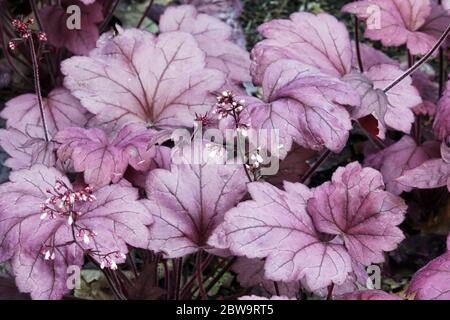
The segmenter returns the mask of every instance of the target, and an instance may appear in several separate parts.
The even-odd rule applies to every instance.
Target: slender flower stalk
[[[35,89],[35,93],[37,97],[38,101],[44,134],[45,141],[50,142],[50,137],[47,124],[41,90],[40,83],[38,58],[37,58],[34,40],[33,39],[33,35],[37,33],[31,29],[31,26],[35,21],[31,18],[25,21],[25,22],[19,19],[15,19],[12,21],[12,25],[15,31],[20,37],[10,40],[9,44],[10,50],[15,50],[19,43],[26,42],[29,47],[33,71],[33,77]],[[37,35],[39,43],[47,41],[47,37],[45,33],[38,31]]]
[[[36,18],[36,22],[38,26],[40,34],[44,32],[43,25],[41,21],[40,17],[35,0],[30,0],[29,2],[33,12],[34,17]],[[53,87],[56,85],[56,80],[54,76],[54,70],[50,54],[47,52],[44,53],[44,57],[46,60],[46,64],[47,64],[51,82]]]
[[[39,66],[36,55],[33,38],[31,35],[28,39],[31,54],[31,58],[33,67],[34,80],[35,90],[35,94],[37,95],[39,108],[42,121],[42,124],[44,132],[45,141],[50,143],[50,137],[46,119],[44,107],[41,90],[40,84],[39,71]]]
[[[245,143],[247,132],[249,128],[249,124],[243,124],[241,121],[240,115],[245,107],[245,100],[236,101],[234,93],[230,91],[224,91],[219,95],[217,97],[217,101],[216,108],[214,112],[218,115],[219,120],[230,116],[233,118],[237,135],[237,151],[238,155],[243,163],[244,168],[249,182],[253,182],[255,180],[250,176],[254,171],[258,170],[260,162],[256,161],[252,164],[248,164],[246,159],[245,152]]]

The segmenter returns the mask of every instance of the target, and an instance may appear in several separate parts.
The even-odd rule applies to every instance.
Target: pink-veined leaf
[[[407,171],[400,177],[396,181],[405,186],[426,189],[442,187],[446,185],[450,192],[450,148],[444,140],[441,145],[441,158],[428,160],[416,168]]]
[[[431,76],[428,75],[424,72],[417,72],[412,75],[413,85],[416,87],[422,98],[423,102],[415,106],[413,110],[416,115],[430,116],[434,116],[437,108],[436,104],[439,96],[439,88],[438,83],[434,82]]]
[[[243,9],[243,5],[241,0],[183,0],[182,3],[194,5],[199,12],[207,14],[218,18],[228,24],[232,29],[231,40],[238,45],[243,48],[245,48],[247,44],[246,38],[239,18],[240,18]]]
[[[120,126],[129,123],[136,122],[159,126],[163,125],[192,127],[196,112],[200,114],[206,113],[216,101],[212,93],[224,84],[224,74],[220,71],[206,68],[205,55],[192,35],[182,32],[168,32],[156,37],[148,32],[135,29],[120,30],[118,35],[104,34],[97,43],[97,48],[90,52],[89,57],[72,57],[62,63],[62,71],[65,75],[65,86],[71,90],[72,94],[79,98],[86,109],[95,114],[99,123]]]
[[[58,131],[69,127],[73,127],[77,126],[82,127],[86,124],[87,120],[86,110],[81,105],[78,99],[71,95],[67,89],[63,88],[56,88],[50,92],[46,98],[43,98],[44,111],[49,134],[53,135]],[[6,126],[16,128],[23,132],[25,131],[27,126],[32,125],[42,127],[42,121],[37,96],[34,94],[24,94],[9,100],[0,114],[1,117],[7,120]]]
[[[385,137],[385,133],[387,129],[387,125],[385,121],[388,107],[388,99],[385,93],[381,90],[375,88],[373,83],[367,76],[362,73],[356,72],[351,72],[342,78],[343,81],[350,84],[361,97],[361,104],[355,107],[349,108],[350,113],[353,119],[357,120],[372,115],[377,121],[378,132],[377,136],[383,140]]]
[[[66,282],[68,276],[67,267],[71,265],[81,266],[83,262],[83,251],[94,250],[100,255],[119,251],[126,254],[127,244],[137,247],[145,247],[148,240],[148,226],[152,221],[152,216],[138,199],[138,190],[128,187],[108,186],[94,192],[95,200],[91,202],[75,203],[74,211],[79,212],[74,224],[70,225],[66,216],[56,215],[53,219],[43,218],[41,208],[49,197],[48,190],[54,189],[57,179],[61,179],[67,186],[71,187],[70,182],[58,170],[35,164],[31,169],[16,171],[10,174],[10,182],[3,184],[0,188],[0,262],[12,258],[12,266],[19,289],[24,292],[30,292],[33,299],[60,299],[68,290]],[[83,237],[76,234],[78,245],[73,242],[74,238],[71,228],[76,225],[78,229],[95,231],[97,235],[92,237],[90,242],[83,241]],[[54,259],[46,259],[42,253],[44,247],[51,247],[55,254]]]
[[[345,294],[335,297],[336,300],[402,300],[399,296],[395,295],[379,290],[366,290],[362,291],[359,291],[352,293]]]
[[[155,147],[148,149],[149,142],[154,134],[153,130],[148,129],[140,124],[130,124],[123,127],[117,134],[109,136],[102,130],[94,128],[90,129],[76,128],[69,128],[59,132],[55,137],[55,141],[61,144],[58,150],[58,156],[61,161],[65,161],[69,160],[75,172],[84,172],[84,176],[86,183],[96,188],[104,186],[111,182],[116,183],[121,179],[129,163],[135,170],[144,171],[150,168],[152,162],[151,160],[155,155]]]
[[[386,93],[387,101],[387,108],[385,116],[385,122],[389,127],[406,133],[410,132],[412,123],[414,122],[414,114],[412,110],[413,108],[423,102],[417,89],[413,86],[411,77],[407,77]],[[365,76],[371,80],[375,89],[383,89],[395,79],[404,73],[403,71],[395,65],[382,64],[380,65],[376,65],[365,72]]]
[[[437,110],[435,120],[433,126],[433,130],[436,137],[441,140],[445,140],[450,134],[450,81],[442,97],[439,101],[437,106]]]
[[[266,258],[265,267],[265,277],[272,280],[290,282],[300,280],[312,290],[323,288],[333,283],[338,284],[343,284],[352,269],[350,257],[343,245],[333,241],[326,241],[315,228],[312,220],[306,211],[306,202],[312,195],[311,191],[305,186],[301,184],[285,183],[283,191],[265,182],[255,182],[247,185],[253,200],[242,202],[236,207],[226,213],[224,222],[216,229],[215,234],[222,244],[224,248],[228,248],[233,254],[250,258]]]
[[[382,44],[386,46],[401,46],[405,43],[412,55],[422,55],[429,51],[437,40],[436,32],[430,32],[430,29],[442,28],[443,23],[434,21],[435,16],[430,17],[432,10],[432,2],[429,0],[366,0],[353,2],[344,6],[343,11],[355,14],[361,19],[366,20],[367,24],[365,36],[373,40],[381,40]],[[446,24],[443,29],[440,33],[445,30]],[[440,7],[440,11],[445,11]]]
[[[442,5],[438,5],[435,0],[431,0],[431,11],[424,24],[420,29],[420,31],[435,38],[435,43],[439,37],[443,34],[450,23],[450,8],[447,1],[446,5],[446,0],[442,0]],[[445,47],[444,48],[450,44],[447,36],[447,39],[442,46]]]
[[[397,227],[403,220],[407,208],[403,199],[391,193],[385,191],[382,176],[379,172],[371,168],[362,168],[356,161],[338,169],[334,173],[331,180],[314,189],[314,196],[308,200],[307,210],[311,215],[315,225],[320,232],[341,237],[351,257],[363,265],[369,265],[373,263],[380,263],[384,261],[384,251],[393,251],[404,238],[402,231]]]
[[[24,169],[29,168],[35,164],[43,164],[49,167],[56,165],[56,153],[57,145],[52,141],[47,142],[44,137],[43,129],[41,126],[27,125],[24,131],[12,127],[7,129],[0,129],[0,146],[7,152],[10,157],[5,161],[4,165],[14,170]]]
[[[386,190],[398,195],[404,191],[411,191],[412,188],[400,184],[395,180],[399,177],[406,171],[417,167],[426,161],[435,158],[439,156],[439,143],[435,141],[428,141],[418,146],[414,140],[414,139],[409,136],[404,136],[402,139],[383,150],[366,158],[365,165],[379,170],[383,176],[384,181],[386,185]]]
[[[102,12],[102,5],[91,0],[84,0],[80,5],[79,1],[67,0],[63,0],[62,5],[46,6],[41,9],[39,13],[42,21],[43,29],[46,33],[49,43],[57,48],[66,48],[73,53],[79,55],[84,55],[94,48],[96,42],[99,37],[99,25],[104,19]],[[76,23],[76,17],[73,16],[78,12],[66,9],[73,5],[77,6],[80,13],[79,20],[79,27]]]
[[[206,66],[209,68],[217,69],[225,73],[228,77],[227,86],[235,86],[243,82],[251,81],[250,70],[250,58],[248,52],[231,41],[232,30],[230,26],[216,18],[207,14],[197,13],[196,7],[184,5],[186,6],[169,7],[161,17],[159,27],[161,32],[182,31],[192,34],[198,42],[199,46],[206,54]]]
[[[147,179],[146,188],[148,199],[145,203],[154,216],[154,223],[150,229],[150,236],[149,249],[164,253],[168,257],[172,258],[179,257],[195,252],[202,248],[213,253],[216,248],[207,243],[213,231],[223,220],[224,213],[233,207],[245,196],[247,179],[242,164],[226,164],[221,157],[222,147],[211,145],[196,141],[192,146],[181,147],[174,150],[174,156],[177,161],[173,162],[170,170],[158,169],[151,171]]]
[[[54,260],[45,260],[39,250],[40,248],[36,246],[30,247],[20,247],[12,258],[12,266],[16,276],[16,283],[21,292],[30,293],[32,299],[37,300],[61,299],[64,295],[70,291],[67,284],[69,276],[68,272],[70,267],[76,266],[80,268],[83,263],[83,255],[81,250],[74,245],[60,248]]]
[[[317,15],[310,13],[301,12],[292,14],[289,20],[273,20],[262,25],[257,29],[266,39],[258,43],[252,51],[252,57],[254,60],[252,67],[252,73],[255,84],[262,84],[265,71],[270,64],[281,59],[289,59],[296,60],[315,67],[325,73],[335,76],[342,76],[346,74],[351,70],[352,60],[352,47],[349,35],[345,25],[329,14],[322,13]]]
[[[246,98],[247,106],[242,115],[242,121],[249,124],[252,129],[278,130],[280,143],[284,147],[280,151],[282,159],[291,148],[294,141],[301,146],[311,149],[318,150],[324,147],[336,152],[340,151],[345,146],[351,127],[350,115],[344,106],[356,106],[360,104],[359,96],[354,94],[353,87],[335,78],[321,73],[314,68],[293,60],[279,60],[268,67],[264,76],[263,89],[264,101],[254,98]]]
[[[37,95],[32,94],[25,94],[9,100],[0,115],[7,120],[5,129],[0,130],[0,144],[3,148],[11,157],[4,163],[9,167],[15,170],[29,168],[35,164],[43,164],[49,166],[54,166],[56,162],[55,145],[54,141],[46,141],[41,114],[39,108]],[[87,113],[80,103],[67,89],[61,88],[56,88],[50,92],[48,96],[43,99],[44,112],[49,136],[50,140],[59,130],[74,126],[84,126],[87,121]]]
[[[408,288],[408,293],[415,294],[415,300],[450,300],[450,252],[448,251],[430,262],[416,273],[413,277]]]

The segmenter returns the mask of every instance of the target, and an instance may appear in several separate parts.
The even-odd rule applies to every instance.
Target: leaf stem
[[[445,67],[446,62],[445,51],[443,48],[440,48],[439,51],[439,95],[439,100],[443,95],[443,93],[445,88],[445,84],[447,77]]]
[[[276,295],[279,296],[280,296],[280,292],[278,284],[276,281],[273,281],[274,286]]]
[[[166,299],[170,298],[169,297],[170,287],[171,286],[170,279],[170,271],[168,265],[168,261],[165,259],[162,260],[162,261],[164,272],[164,288],[166,291]]]
[[[234,119],[235,122],[235,126],[237,134],[237,151],[243,163],[244,170],[249,181],[249,182],[253,182],[254,181],[251,177],[250,173],[246,165],[245,154],[245,138],[239,130],[239,125],[240,119],[239,121],[239,116],[233,108],[232,111],[232,115]],[[244,150],[241,149],[242,142],[243,140],[244,146]]]
[[[39,66],[37,60],[35,49],[34,45],[33,36],[30,36],[28,41],[30,49],[33,68],[34,81],[35,89],[35,94],[37,95],[38,101],[42,122],[44,133],[44,135],[46,142],[49,142],[50,140],[45,114],[41,91],[39,75]]]
[[[176,281],[175,288],[175,294],[174,296],[175,300],[179,300],[180,296],[181,281],[182,275],[182,265],[183,261],[181,260],[184,258],[178,258],[174,260],[175,280]]]
[[[196,274],[199,290],[199,295],[202,300],[206,300],[207,299],[207,295],[205,290],[202,278],[202,252],[200,249],[197,254],[196,269]]]
[[[136,279],[138,277],[138,273],[136,265],[135,259],[130,249],[128,253],[128,255],[127,253],[131,268]]]
[[[107,15],[104,20],[99,29],[100,31],[100,33],[102,33],[107,30],[106,29],[109,23],[112,18],[115,11],[120,1],[121,0],[115,0],[115,1],[112,5]]]
[[[181,291],[181,296],[180,294],[181,299],[186,299],[186,296],[194,284],[196,277],[194,276],[193,275],[187,283],[186,283]],[[210,255],[203,261],[202,266],[202,273],[207,268],[213,259],[214,256]]]
[[[153,5],[154,1],[155,0],[150,0],[149,4],[146,9],[144,13],[140,19],[137,25],[137,28],[140,28],[143,22],[148,15]]]
[[[206,292],[209,292],[214,286],[222,277],[232,266],[236,260],[237,259],[236,257],[232,257],[227,263],[220,271],[220,272],[216,274],[216,275],[208,284],[206,288]]]
[[[334,283],[332,283],[332,284],[328,286],[328,291],[327,298],[325,299],[329,300],[332,300],[333,293],[334,287]]]
[[[424,56],[401,75],[382,90],[386,93],[394,87],[404,79],[413,73],[425,63],[439,47],[443,44],[447,37],[450,33],[450,24],[435,44]]]
[[[331,151],[327,149],[327,150],[322,153],[318,159],[310,169],[304,174],[300,180],[300,183],[305,183],[315,172],[328,158],[331,154]]]
[[[364,72],[364,68],[361,54],[360,45],[360,39],[359,20],[358,18],[355,14],[354,18],[354,22],[355,42],[356,54],[357,56],[358,66],[362,74]]]

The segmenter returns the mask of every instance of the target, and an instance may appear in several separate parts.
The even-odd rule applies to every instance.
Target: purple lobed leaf
[[[398,178],[406,171],[417,167],[426,161],[435,158],[439,156],[439,144],[435,141],[429,141],[418,146],[412,137],[404,136],[401,140],[381,151],[366,158],[365,165],[372,167],[378,170],[382,173],[387,190],[395,194],[399,194],[404,191],[408,192],[413,189],[400,184],[395,180]]]
[[[11,156],[5,161],[4,165],[14,170],[24,169],[29,168],[35,164],[43,164],[49,167],[56,165],[56,145],[53,141],[48,142],[45,140],[44,135],[43,128],[39,126],[28,125],[24,131],[14,128],[0,129],[0,146]]]
[[[246,98],[248,105],[242,116],[243,122],[248,122],[251,128],[255,129],[278,130],[280,142],[284,148],[281,152],[283,158],[291,148],[293,141],[304,147],[320,151],[324,146],[333,151],[338,152],[345,146],[351,127],[350,117],[344,105],[356,106],[360,104],[360,98],[353,93],[351,86],[333,77],[321,73],[316,69],[293,60],[281,60],[274,63],[267,68],[262,85],[264,102],[254,98]]]
[[[206,66],[209,68],[217,69],[225,73],[228,78],[226,86],[229,89],[242,83],[251,81],[250,72],[250,60],[248,52],[231,41],[232,31],[231,27],[225,23],[214,17],[206,14],[198,13],[194,6],[183,5],[185,6],[169,7],[161,17],[159,27],[161,32],[180,31],[186,32],[192,34],[198,42],[199,46],[206,54]]]
[[[266,39],[258,43],[252,51],[252,57],[255,62],[252,66],[252,73],[255,84],[262,84],[265,71],[270,64],[281,59],[289,59],[296,60],[315,67],[325,73],[334,76],[342,76],[350,72],[352,61],[352,47],[347,29],[344,24],[340,22],[334,17],[328,14],[323,13],[316,15],[309,13],[302,12],[292,14],[289,20],[273,20],[262,25],[257,29]]]
[[[130,123],[143,123],[155,126],[183,126],[192,127],[195,112],[203,114],[209,110],[214,103],[214,96],[210,94],[224,85],[224,74],[219,71],[206,68],[205,55],[192,35],[182,32],[168,32],[156,37],[148,32],[132,29],[121,32],[116,36],[107,33],[100,38],[95,49],[86,57],[73,57],[63,62],[61,68],[65,76],[65,86],[71,90],[72,94],[80,99],[84,107],[97,116],[98,122],[102,124],[117,125],[119,129],[124,125]]]
[[[443,140],[450,135],[450,85],[447,85],[447,87],[438,103],[436,115],[435,120],[433,125],[433,129],[434,133],[438,139]]]
[[[117,134],[108,136],[103,130],[94,128],[90,129],[76,128],[71,128],[61,131],[56,135],[55,140],[61,144],[58,150],[58,156],[61,161],[71,161],[74,171],[79,172],[84,172],[85,182],[96,188],[104,186],[111,182],[116,183],[121,179],[129,163],[135,170],[144,171],[149,169],[152,163],[151,159],[155,156],[157,147],[148,149],[149,142],[155,133],[144,126],[137,124],[130,124],[123,127]]]
[[[168,257],[172,258],[181,257],[197,251],[202,248],[211,252],[215,252],[215,247],[208,242],[213,231],[223,220],[224,214],[239,202],[246,193],[246,184],[247,180],[242,164],[224,164],[224,162],[215,162],[215,159],[203,159],[199,162],[193,162],[189,152],[185,155],[186,150],[195,152],[199,149],[195,145],[183,147],[174,152],[180,151],[182,155],[179,163],[172,163],[171,170],[158,169],[151,171],[147,179],[146,188],[148,199],[145,203],[154,216],[154,223],[150,229],[150,240],[148,245],[149,249],[164,253]],[[209,145],[202,145],[206,152]]]
[[[99,25],[103,20],[102,5],[98,3],[94,3],[96,0],[87,0],[81,1],[63,0],[62,5],[46,6],[42,8],[39,12],[42,21],[43,29],[46,33],[49,43],[57,48],[66,48],[73,53],[79,55],[87,55],[91,49],[95,48],[95,44],[99,36]],[[74,13],[66,8],[76,4],[81,13],[79,28],[69,28],[69,20],[73,19],[69,13]]]
[[[415,300],[446,300],[450,299],[450,252],[447,252],[431,261],[414,275],[408,288],[408,293],[415,294]]]
[[[342,11],[356,14],[359,18],[367,21],[367,27],[365,32],[365,36],[372,40],[380,40],[384,46],[400,46],[405,44],[412,55],[422,55],[429,51],[434,44],[445,29],[450,18],[443,8],[435,4],[429,0],[366,0],[353,2],[348,4],[343,7]]]
[[[82,241],[83,237],[73,233],[66,217],[56,216],[52,219],[43,219],[41,208],[48,198],[48,190],[54,187],[57,179],[61,179],[70,187],[70,182],[58,170],[35,164],[31,169],[16,171],[10,174],[10,182],[3,184],[0,188],[0,262],[12,258],[12,265],[18,287],[22,292],[30,292],[33,299],[60,299],[68,290],[66,282],[68,276],[67,267],[72,265],[81,266],[83,262],[83,254],[94,249],[98,255],[119,251],[125,254],[128,250],[127,244],[138,247],[145,247],[148,240],[148,225],[152,223],[151,215],[138,199],[138,190],[129,187],[111,186],[105,187],[94,193],[97,200],[76,205],[74,210],[79,212],[76,222],[78,230],[90,230],[98,233],[90,242]],[[55,254],[53,259],[44,259],[42,252],[43,247],[50,248]],[[73,242],[79,236],[78,245]]]
[[[363,265],[369,265],[373,263],[380,263],[384,261],[384,252],[394,250],[404,238],[402,231],[397,227],[403,220],[407,208],[405,202],[399,197],[385,191],[382,176],[378,171],[370,168],[362,168],[356,161],[344,167],[339,168],[334,172],[331,180],[314,189],[314,197],[308,200],[307,210],[311,215],[315,225],[320,232],[341,236],[351,257]]]
[[[449,148],[444,140],[441,145],[441,159],[433,159],[426,161],[414,169],[408,170],[400,177],[396,180],[401,184],[410,187],[420,188],[424,189],[435,188],[446,186],[450,191],[450,146]]]
[[[323,241],[320,234],[315,228],[312,220],[306,211],[306,202],[312,195],[311,191],[306,187],[300,184],[285,183],[285,191],[280,190],[264,182],[257,182],[247,185],[253,200],[242,202],[235,208],[229,211],[225,216],[225,221],[215,232],[217,237],[222,239],[222,243],[230,249],[233,254],[250,258],[266,258],[265,269],[266,278],[278,281],[292,282],[302,280],[313,291],[327,286],[333,283],[342,284],[351,270],[351,264],[350,257],[343,246],[339,243]]]
[[[63,88],[56,88],[50,92],[46,98],[43,98],[43,104],[49,133],[53,135],[58,131],[70,127],[78,126],[83,127],[87,121],[87,112],[81,105],[78,99],[71,95],[67,89]],[[38,103],[38,97],[34,94],[24,94],[9,100],[0,114],[1,117],[7,120],[6,124],[7,128],[12,127],[24,132],[29,125],[42,126],[42,120]]]

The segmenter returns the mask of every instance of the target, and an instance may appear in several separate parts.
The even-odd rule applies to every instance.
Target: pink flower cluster
[[[11,50],[15,50],[17,47],[18,43],[19,43],[30,38],[34,32],[31,28],[34,22],[34,18],[29,18],[25,21],[24,21],[20,19],[14,19],[11,23],[15,31],[18,33],[19,37],[11,40],[8,45]],[[37,34],[38,39],[43,42],[47,41],[47,36],[45,32],[39,31]]]

